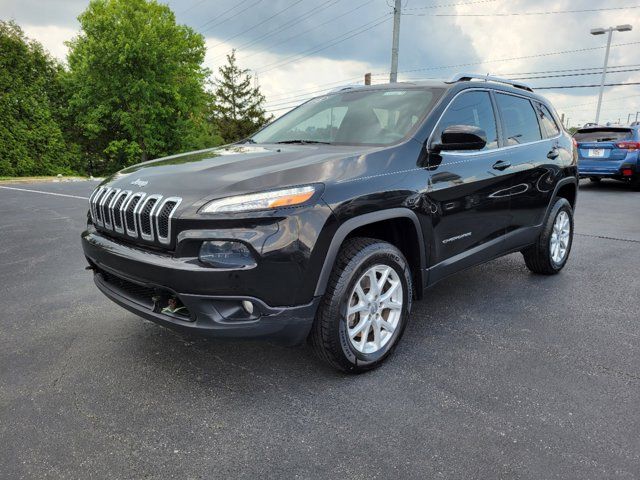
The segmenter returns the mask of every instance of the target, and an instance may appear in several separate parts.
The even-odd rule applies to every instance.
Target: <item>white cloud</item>
[[[50,54],[61,61],[65,62],[68,49],[64,42],[72,39],[79,32],[72,28],[53,25],[47,25],[43,26],[26,24],[21,26],[28,38],[36,40],[41,43]]]

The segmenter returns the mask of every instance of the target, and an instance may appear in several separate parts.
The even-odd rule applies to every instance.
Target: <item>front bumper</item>
[[[314,297],[309,303],[293,306],[271,306],[261,299],[238,287],[242,282],[234,271],[216,271],[202,266],[188,258],[175,258],[171,255],[139,249],[107,238],[94,231],[89,230],[82,233],[82,244],[84,252],[94,272],[94,280],[99,289],[109,298],[126,309],[146,319],[176,330],[221,338],[269,339],[284,344],[292,345],[304,341],[310,331],[320,299]],[[186,308],[179,314],[166,311],[168,299],[175,299]],[[248,314],[241,306],[243,300],[250,301],[254,307],[253,314]],[[207,291],[202,293],[202,285],[208,285]],[[265,279],[264,287],[268,288],[269,282]]]

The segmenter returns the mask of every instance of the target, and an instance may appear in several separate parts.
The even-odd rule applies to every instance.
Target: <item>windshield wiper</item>
[[[277,144],[323,144],[330,145],[331,143],[332,142],[328,142],[312,140],[292,139],[294,140],[287,140],[275,142]]]

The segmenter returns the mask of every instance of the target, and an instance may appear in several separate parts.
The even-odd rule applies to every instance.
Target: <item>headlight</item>
[[[316,187],[312,185],[299,187],[252,194],[242,195],[215,200],[205,205],[199,212],[203,213],[245,212],[244,211],[262,210],[299,205],[309,200],[316,191]]]

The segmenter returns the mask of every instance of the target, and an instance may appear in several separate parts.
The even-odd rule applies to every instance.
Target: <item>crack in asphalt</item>
[[[640,243],[640,240],[630,239],[619,238],[607,236],[598,235],[590,234],[576,233],[573,235],[579,236],[595,238],[608,240],[612,240],[625,242],[636,243]]]

